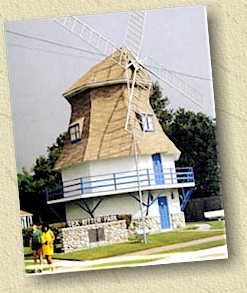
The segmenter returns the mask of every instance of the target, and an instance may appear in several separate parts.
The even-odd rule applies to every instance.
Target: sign
[[[94,218],[90,218],[86,219],[76,220],[68,221],[67,224],[68,227],[72,227],[83,226],[95,224],[111,222],[116,221],[118,221],[118,219],[116,215],[109,215],[107,216],[103,216]]]

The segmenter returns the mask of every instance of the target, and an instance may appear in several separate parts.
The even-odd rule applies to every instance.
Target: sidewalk
[[[55,271],[44,270],[43,273],[32,273],[27,275],[39,275],[59,273],[81,271],[106,268],[121,267],[131,267],[163,264],[196,261],[227,258],[227,250],[226,245],[214,248],[207,249],[193,252],[175,253],[171,253],[167,254],[166,251],[179,248],[187,247],[193,245],[214,241],[222,239],[225,239],[226,235],[220,235],[218,236],[210,237],[178,244],[169,245],[164,247],[160,247],[123,255],[95,260],[83,261],[78,261],[60,260],[54,259],[54,263]],[[121,263],[117,266],[113,265],[114,262]],[[30,269],[35,269],[35,266],[29,266]],[[98,265],[102,265],[102,267],[97,267]],[[164,254],[160,254],[160,252],[164,252]],[[123,262],[123,265],[120,264]]]
[[[226,259],[228,258],[228,254],[227,247],[226,245],[213,248],[198,251],[181,253],[177,253],[172,255],[168,258],[165,258],[151,262],[144,264],[147,265],[158,265],[163,264],[180,263],[189,262],[202,261],[213,260]]]

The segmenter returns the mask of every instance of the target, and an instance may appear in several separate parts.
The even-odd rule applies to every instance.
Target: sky
[[[104,59],[97,51],[58,24],[54,19],[38,19],[34,20],[17,21],[5,23],[5,30],[11,102],[14,132],[17,171],[21,172],[23,166],[30,168],[35,162],[36,158],[42,155],[46,155],[47,148],[55,141],[59,134],[67,130],[70,117],[70,104],[63,98],[62,94],[94,65]],[[195,88],[204,95],[204,107],[201,109],[177,91],[160,81],[163,95],[169,97],[171,109],[176,109],[180,107],[197,112],[203,112],[209,116],[215,117],[215,111],[207,21],[206,6],[185,7],[147,10],[147,15],[144,32],[144,37],[141,55],[141,60],[148,56],[163,64],[170,70],[182,73],[177,76]],[[129,12],[116,12],[118,13],[76,16],[118,46],[123,46],[124,39],[128,21]],[[60,44],[55,46],[54,42]]]

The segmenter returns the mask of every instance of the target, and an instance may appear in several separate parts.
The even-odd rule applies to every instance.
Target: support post
[[[173,175],[172,168],[170,168],[171,180],[172,185],[174,183],[173,180]]]
[[[188,190],[187,190],[186,194],[184,190],[182,187],[183,199],[182,203],[180,207],[181,211],[185,211],[184,210],[189,200],[190,196],[192,193],[194,189],[194,187],[192,187]]]
[[[151,196],[151,192],[152,191],[148,190],[148,196],[147,203],[146,216],[148,216],[149,209]]]
[[[80,178],[81,192],[83,195],[84,193],[84,189],[83,182],[83,178]]]
[[[133,118],[132,121],[132,134],[134,149],[135,160],[136,168],[137,178],[138,186],[138,190],[140,201],[140,208],[142,224],[144,242],[146,245],[147,241],[145,226],[144,219],[143,208],[142,210],[143,204],[142,193],[140,184],[140,180],[139,163],[137,153],[136,143],[134,130],[133,127]]]
[[[49,199],[49,193],[47,185],[45,188],[46,200],[48,203]]]
[[[116,174],[114,172],[113,174],[114,186],[115,190],[117,190],[116,178]]]
[[[150,187],[150,178],[149,169],[147,169],[147,176],[148,184]]]

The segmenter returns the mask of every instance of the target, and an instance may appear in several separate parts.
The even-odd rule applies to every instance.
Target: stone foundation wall
[[[144,222],[146,227],[150,230],[151,233],[157,232],[161,230],[160,217],[146,217]],[[142,229],[142,219],[140,218],[134,218],[131,223],[128,229],[129,234],[134,234],[136,230]]]
[[[183,212],[178,213],[172,214],[171,213],[172,228],[175,229],[184,228],[185,226],[185,217]]]
[[[64,252],[68,252],[77,250],[90,248],[92,247],[121,242],[127,241],[128,237],[128,234],[126,226],[126,220],[122,220],[118,221],[106,223],[101,223],[83,226],[74,227],[68,228],[63,228],[61,232],[62,242],[62,249]],[[95,232],[96,229],[104,229],[104,240],[90,242],[89,233],[90,230],[95,230],[91,232]]]

